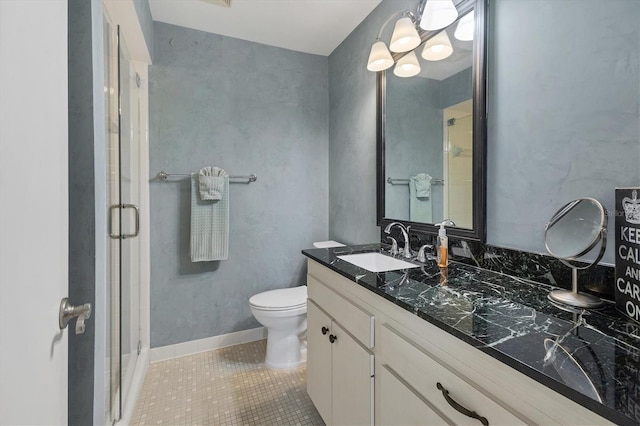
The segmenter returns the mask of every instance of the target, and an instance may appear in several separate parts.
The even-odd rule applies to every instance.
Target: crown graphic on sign
[[[637,198],[637,190],[632,190],[632,198],[626,197],[622,200],[622,206],[625,214],[625,218],[627,222],[634,224],[640,224],[640,199]]]

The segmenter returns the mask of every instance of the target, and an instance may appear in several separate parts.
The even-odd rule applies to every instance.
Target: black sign
[[[616,212],[615,225],[616,254],[615,267],[616,280],[615,285],[615,294],[616,308],[623,313],[636,321],[640,322],[640,191],[640,187],[636,188],[616,188],[615,193]]]

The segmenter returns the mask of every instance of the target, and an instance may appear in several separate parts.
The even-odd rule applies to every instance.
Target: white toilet
[[[268,368],[281,369],[294,368],[306,362],[306,338],[307,286],[301,286],[267,291],[252,296],[249,301],[251,311],[258,322],[267,328],[267,346],[265,364]],[[314,242],[313,245],[317,248],[323,248],[343,246],[343,244],[333,241]]]
[[[249,301],[251,311],[257,321],[267,328],[267,345],[265,365],[270,368],[280,369],[293,368],[300,365],[306,361],[302,353],[301,340],[304,336],[307,324],[306,318],[307,306],[307,286],[280,289],[263,292],[252,296]]]

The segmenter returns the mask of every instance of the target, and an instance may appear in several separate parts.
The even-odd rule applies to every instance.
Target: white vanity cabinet
[[[428,420],[416,424],[428,424],[439,423],[446,424],[509,425],[519,425],[525,423],[510,411],[485,395],[483,391],[468,383],[465,378],[457,375],[443,362],[434,358],[427,348],[422,347],[385,323],[381,329],[378,354],[378,361],[381,366],[378,370],[385,373],[377,380],[381,390],[379,411],[380,415],[380,424],[394,424],[396,419],[387,412],[397,413],[397,404],[404,406],[405,415],[415,416],[428,410]],[[399,392],[390,392],[385,388],[391,384],[396,389],[400,388],[403,395],[413,394],[416,400],[409,404]]]
[[[359,285],[315,261],[310,259],[308,263],[308,347],[307,384],[309,395],[327,424],[421,425],[426,424],[494,425],[541,424],[599,425],[612,423],[558,393],[384,298]],[[479,419],[462,414],[465,410],[476,413]],[[366,389],[375,389],[372,403]],[[337,340],[331,345],[329,335],[337,336]],[[322,326],[328,329],[324,336]],[[375,359],[375,368],[370,367]]]
[[[374,369],[373,355],[368,346],[372,341],[372,330],[373,316],[359,307],[350,303],[309,276],[308,286],[307,321],[307,392],[325,422],[330,425],[373,425]]]

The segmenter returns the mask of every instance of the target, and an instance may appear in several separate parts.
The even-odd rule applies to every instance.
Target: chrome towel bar
[[[387,179],[387,183],[392,184],[409,184],[409,179],[401,179],[389,177]],[[444,179],[440,178],[432,178],[431,183],[431,184],[436,185],[444,185],[445,181]]]
[[[160,181],[166,181],[168,177],[175,176],[189,177],[193,175],[191,174],[168,173],[163,171],[159,171],[155,178]],[[232,179],[247,179],[249,183],[257,181],[257,176],[254,174],[246,176],[240,176],[230,175],[229,178]]]

